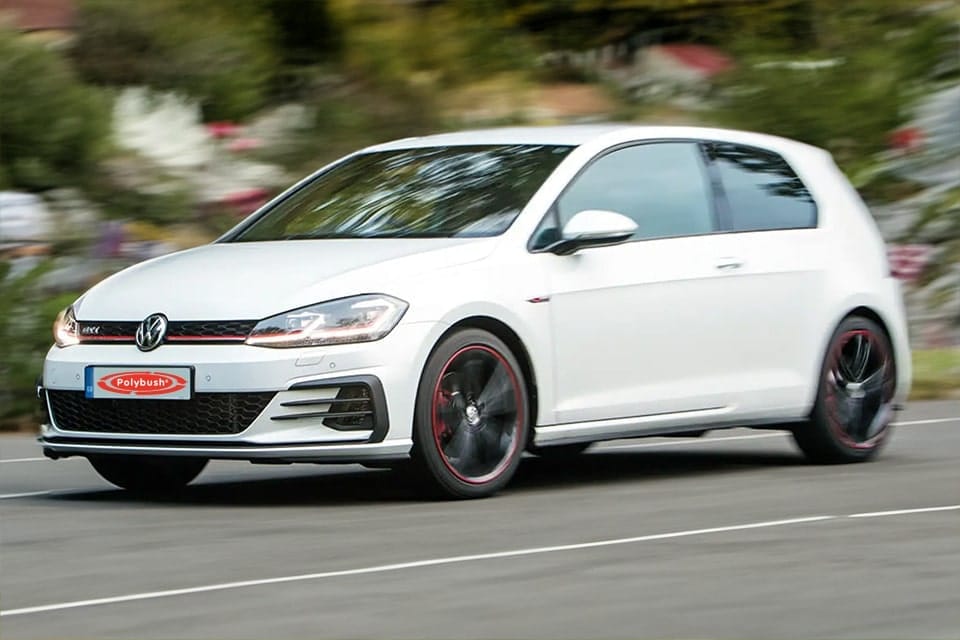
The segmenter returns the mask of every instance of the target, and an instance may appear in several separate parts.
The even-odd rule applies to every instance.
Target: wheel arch
[[[862,317],[877,323],[893,346],[894,335],[891,330],[892,325],[885,317],[884,313],[877,308],[881,305],[872,304],[867,300],[860,299],[850,301],[840,308],[840,312],[835,315],[829,325],[825,327],[825,331],[819,351],[821,358],[824,357],[829,346],[830,338],[843,321],[851,317]]]
[[[843,321],[851,317],[863,317],[876,323],[886,335],[895,358],[897,354],[894,336],[891,332],[891,325],[877,307],[866,300],[858,299],[847,303],[839,309],[839,313],[831,314],[831,318],[822,325],[823,333],[819,339],[815,358],[809,363],[811,367],[809,374],[814,383],[808,387],[804,402],[805,412],[809,412],[813,409],[820,373],[829,348],[831,337]],[[896,362],[898,377],[902,374],[901,365],[899,358]]]
[[[890,326],[881,313],[870,306],[860,305],[848,312],[838,323],[850,317],[860,317],[868,319],[877,324],[884,333],[890,348],[890,354],[893,359],[894,365],[894,376],[895,384],[898,384],[900,380],[904,375],[905,367],[910,366],[910,363],[905,363],[899,358],[893,334]],[[912,375],[911,372],[906,375]]]
[[[892,336],[887,323],[879,312],[869,306],[860,305],[846,313],[836,324],[836,327],[847,318],[852,317],[864,317],[876,323],[884,332],[887,338],[891,343],[892,349]]]
[[[837,315],[826,329],[823,336],[815,363],[816,368],[813,375],[813,379],[819,381],[820,371],[827,354],[831,338],[839,326],[847,319],[851,317],[863,317],[876,323],[881,329],[890,343],[892,355],[895,359],[897,373],[898,377],[902,375],[902,362],[898,361],[896,347],[890,324],[876,307],[862,301],[855,304],[847,306],[845,311]],[[816,390],[819,382],[810,387],[805,405],[811,411],[815,400]]]
[[[537,380],[529,351],[523,341],[514,329],[500,319],[484,315],[472,315],[459,320],[449,326],[437,340],[435,346],[439,344],[449,335],[456,331],[468,328],[485,330],[499,338],[507,345],[520,364],[524,378],[530,406],[530,415],[531,435],[537,419],[539,408]]]

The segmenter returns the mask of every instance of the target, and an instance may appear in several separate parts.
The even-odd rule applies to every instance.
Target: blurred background
[[[785,135],[829,149],[868,202],[889,244],[891,265],[906,287],[916,370],[915,397],[952,397],[960,390],[960,0],[281,0],[0,0],[0,429],[35,429],[34,390],[55,314],[94,282],[134,262],[210,241],[292,182],[339,155],[376,141],[453,129],[502,125],[608,121],[723,125]]]

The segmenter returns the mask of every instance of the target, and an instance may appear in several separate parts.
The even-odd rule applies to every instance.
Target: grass
[[[918,350],[913,352],[913,385],[911,393],[911,400],[960,398],[960,347],[929,350]]]

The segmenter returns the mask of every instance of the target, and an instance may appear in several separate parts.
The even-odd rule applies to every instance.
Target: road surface
[[[960,402],[911,404],[886,451],[875,463],[843,466],[806,465],[784,433],[738,430],[714,432],[701,439],[648,439],[607,443],[568,463],[525,459],[513,484],[495,499],[454,502],[422,500],[393,474],[356,467],[260,466],[214,461],[196,483],[174,499],[137,500],[101,481],[83,459],[46,461],[28,436],[0,436],[0,634],[4,638],[272,638],[276,637],[533,638],[759,637],[770,638],[960,638]]]

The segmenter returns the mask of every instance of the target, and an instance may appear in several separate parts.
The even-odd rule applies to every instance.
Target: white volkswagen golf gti
[[[911,371],[902,300],[870,213],[826,152],[800,143],[760,134],[703,128],[611,126],[497,129],[406,139],[367,148],[321,169],[266,205],[214,243],[138,264],[95,285],[59,316],[39,390],[47,415],[39,440],[48,457],[85,456],[106,480],[135,491],[170,490],[194,480],[209,459],[410,466],[450,497],[491,495],[509,483],[525,450],[541,455],[574,454],[593,442],[618,438],[688,434],[739,426],[790,429],[802,452],[819,463],[870,460],[889,436],[893,411],[908,393]]]

